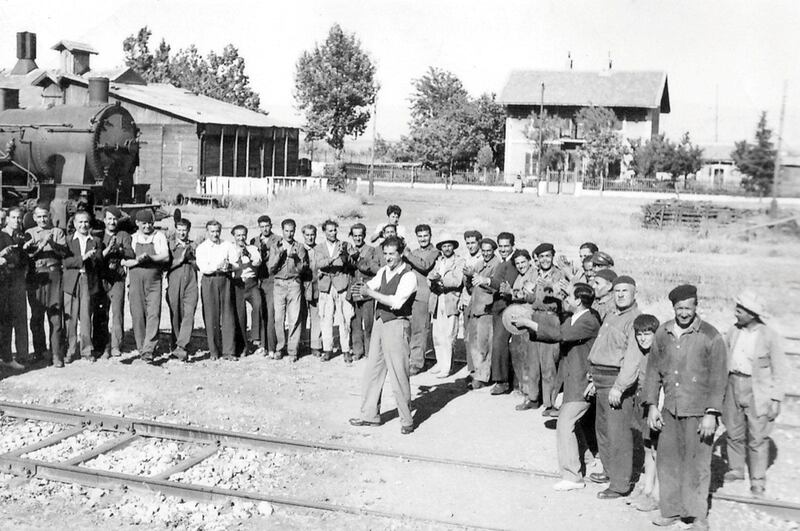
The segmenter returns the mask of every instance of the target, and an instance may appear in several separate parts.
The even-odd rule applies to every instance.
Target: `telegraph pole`
[[[541,84],[541,95],[540,99],[539,120],[539,144],[537,166],[537,177],[540,182],[542,178],[542,170],[541,166],[542,160],[543,138],[543,106],[545,86],[544,81]],[[537,191],[538,189],[538,182],[537,184]]]
[[[374,196],[374,164],[376,145],[376,134],[377,112],[377,94],[374,102],[373,113],[372,147],[368,178],[369,182],[368,189],[368,196]]]
[[[777,204],[777,188],[781,170],[780,163],[780,157],[782,146],[783,132],[788,80],[784,80],[783,88],[782,102],[779,123],[777,148],[776,151],[772,187],[772,199],[770,207],[770,213],[773,217],[777,216],[778,205]]]

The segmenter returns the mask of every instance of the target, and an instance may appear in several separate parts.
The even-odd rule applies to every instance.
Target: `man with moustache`
[[[603,269],[597,272],[592,279],[591,284],[595,292],[595,300],[593,304],[593,308],[598,314],[602,322],[610,312],[614,312],[615,306],[613,288],[613,283],[617,277],[616,272],[610,269]]]
[[[112,356],[121,356],[121,346],[124,330],[125,284],[127,274],[121,261],[135,259],[131,236],[128,232],[119,229],[119,223],[123,216],[122,212],[115,206],[108,206],[104,212],[104,224],[102,262],[100,273],[100,289],[97,296],[97,305],[95,311],[94,336],[95,348],[104,350],[101,359],[108,359]]]
[[[269,215],[261,215],[258,219],[259,234],[250,241],[250,245],[255,245],[259,250],[261,257],[261,263],[257,270],[258,285],[262,293],[263,304],[262,320],[253,324],[253,332],[256,337],[262,336],[262,328],[265,328],[265,333],[267,340],[267,344],[263,345],[267,350],[267,356],[274,359],[277,341],[275,318],[274,285],[274,278],[270,272],[268,265],[270,249],[280,241],[280,236],[272,232],[272,222]]]
[[[691,530],[708,531],[708,503],[713,439],[722,408],[728,373],[726,365],[726,348],[724,340],[717,330],[697,315],[697,288],[691,285],[680,285],[668,293],[676,318],[661,325],[655,335],[647,363],[644,404],[649,405],[648,422],[651,429],[660,431],[656,463],[660,492],[659,499],[660,515],[652,521],[656,526],[670,526],[682,520],[691,522]],[[664,406],[659,412],[658,405],[659,392],[664,389]]]
[[[338,239],[338,222],[328,219],[321,225],[326,239],[315,249],[317,264],[319,271],[319,305],[323,350],[322,361],[328,361],[333,357],[334,335],[334,327],[338,327],[339,335],[339,343],[345,364],[352,363],[352,354],[350,348],[350,327],[353,316],[353,308],[348,290],[352,268],[351,254],[347,242]]]
[[[255,325],[263,321],[263,299],[259,288],[256,270],[261,262],[260,252],[256,246],[247,244],[248,229],[243,225],[236,225],[231,231],[237,252],[238,261],[233,265],[231,282],[233,291],[232,297],[235,316],[237,348],[237,354],[241,357],[249,354],[248,337],[255,355],[262,356],[266,353],[266,344],[265,327]],[[247,303],[250,303],[252,329],[249,337],[247,331]]]
[[[15,207],[8,211],[5,226],[0,232],[0,294],[3,298],[3,303],[0,307],[0,354],[6,366],[16,370],[25,369],[20,362],[28,357],[28,331],[26,295],[26,276],[29,264],[27,253],[24,248],[27,236],[22,229],[23,212],[21,208]],[[12,332],[14,337],[15,355],[11,353]]]
[[[470,292],[468,286],[474,273],[474,269],[479,266],[483,261],[480,248],[480,242],[483,238],[482,234],[476,230],[468,230],[464,232],[464,239],[466,251],[465,262],[463,270],[464,277],[464,281],[458,304],[458,310],[463,314],[463,336],[466,340],[468,325],[467,311],[470,301]],[[472,357],[467,354],[467,366],[470,373],[474,370]]]
[[[439,252],[431,243],[432,230],[428,224],[421,224],[414,227],[419,247],[412,252],[408,246],[403,252],[403,258],[411,266],[417,277],[417,287],[411,320],[411,348],[410,375],[419,374],[423,368],[430,335],[430,317],[429,308],[430,288],[427,276],[433,268]]]
[[[453,348],[458,330],[458,317],[459,313],[458,304],[463,284],[464,259],[455,255],[455,250],[458,246],[458,240],[444,235],[436,245],[441,254],[428,276],[431,292],[429,303],[432,320],[432,331],[434,347],[437,363],[431,370],[432,375],[438,373],[438,378],[445,378],[449,376],[451,371]]]
[[[319,269],[317,261],[316,248],[317,229],[313,224],[306,224],[301,230],[304,240],[303,244],[309,259],[309,267],[304,271],[302,282],[304,295],[302,300],[301,323],[308,321],[309,346],[312,357],[322,357],[322,345],[321,326],[319,312]]]
[[[189,238],[191,223],[188,219],[182,218],[176,222],[174,238],[170,239],[169,244],[171,260],[167,273],[167,302],[170,313],[172,353],[177,359],[185,362],[188,358],[188,350],[194,325],[194,321],[198,300],[197,268],[196,264],[195,245]]]
[[[491,377],[493,320],[491,307],[494,301],[494,293],[490,286],[491,279],[497,266],[500,262],[495,253],[497,245],[491,238],[483,238],[480,243],[482,262],[473,268],[468,288],[470,296],[469,305],[465,313],[466,327],[466,339],[467,357],[473,361],[470,370],[471,380],[469,384],[471,389],[476,390],[488,385]]]
[[[355,253],[353,257],[355,268],[353,279],[354,286],[358,286],[372,279],[381,267],[382,253],[379,248],[365,244],[366,228],[362,223],[356,223],[351,227],[350,234],[353,244],[352,248]],[[360,287],[358,292],[352,292],[352,299],[354,310],[354,317],[351,329],[351,340],[354,361],[364,357],[369,351],[369,346],[374,319],[375,302],[371,299],[360,297]]]
[[[489,286],[494,295],[491,310],[493,318],[493,334],[491,356],[492,360],[491,371],[491,376],[496,385],[491,390],[491,395],[501,395],[510,392],[511,388],[509,383],[510,373],[510,356],[509,349],[510,333],[503,324],[502,317],[503,312],[510,302],[512,293],[512,287],[518,275],[518,272],[511,257],[513,255],[515,239],[513,234],[508,232],[501,232],[497,239],[500,262],[496,267],[490,279]]]
[[[36,226],[27,230],[29,239],[24,246],[32,266],[29,272],[27,282],[27,298],[31,309],[30,328],[33,342],[34,360],[47,359],[50,364],[59,367],[63,367],[64,350],[63,341],[63,302],[62,279],[62,262],[69,252],[66,242],[65,230],[52,225],[49,204],[39,203],[34,210],[33,215]],[[49,326],[49,349],[45,328],[45,315]]]
[[[283,236],[279,242],[273,244],[269,252],[269,273],[274,279],[275,321],[275,329],[277,337],[275,359],[282,359],[285,350],[291,362],[296,362],[298,358],[301,330],[300,318],[302,293],[302,279],[309,262],[308,255],[303,245],[295,240],[296,222],[290,218],[282,220],[281,225]],[[285,324],[288,324],[288,336],[287,331]]]
[[[590,474],[590,480],[599,483],[609,482],[609,487],[597,494],[599,499],[613,499],[628,495],[630,491],[633,462],[633,439],[631,429],[633,414],[633,397],[636,389],[630,389],[621,395],[612,392],[613,387],[625,388],[618,384],[621,369],[626,357],[635,355],[633,321],[641,312],[636,301],[636,281],[628,275],[616,277],[613,283],[615,310],[606,316],[589,355],[590,373],[596,392],[596,406],[595,421],[600,457],[606,472]]]

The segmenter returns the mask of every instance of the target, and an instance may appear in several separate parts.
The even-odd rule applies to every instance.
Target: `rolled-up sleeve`
[[[366,286],[374,291],[378,291],[381,285],[383,274],[384,268],[380,268],[374,277],[366,282]]]

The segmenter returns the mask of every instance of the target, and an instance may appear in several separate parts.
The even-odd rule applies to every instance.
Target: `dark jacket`
[[[124,281],[126,275],[125,268],[121,265],[121,261],[125,259],[132,259],[136,257],[135,253],[132,246],[132,239],[130,234],[121,230],[116,232],[113,236],[105,233],[103,235],[103,244],[104,248],[108,246],[113,237],[116,242],[113,249],[102,259],[101,270],[101,276],[103,280],[109,283]]]
[[[594,310],[590,310],[582,314],[572,325],[570,316],[558,327],[549,326],[545,323],[540,323],[537,339],[542,340],[551,339],[561,342],[561,350],[564,384],[564,402],[581,402],[585,401],[583,394],[589,382],[587,375],[589,367],[588,356],[600,328],[600,318]]]
[[[415,301],[423,301],[428,302],[430,293],[430,285],[427,276],[433,268],[436,261],[439,255],[439,251],[431,244],[427,249],[418,248],[404,255],[404,259],[411,267],[417,278],[417,290],[415,296]]]
[[[723,338],[713,326],[696,317],[694,321],[680,337],[676,337],[674,333],[675,320],[671,320],[661,325],[656,332],[647,364],[645,383],[644,403],[651,404],[658,404],[659,390],[663,387],[665,395],[664,408],[677,416],[701,416],[710,410],[717,413],[721,413],[727,381],[727,371],[726,364],[727,352]]]
[[[102,266],[102,256],[101,252],[97,252],[90,258],[84,262],[80,247],[80,243],[74,233],[67,237],[68,254],[63,261],[64,270],[62,284],[63,282],[63,292],[71,294],[75,294],[77,290],[79,274],[81,269],[84,269],[89,287],[90,294],[94,294],[98,292],[99,287],[100,273]],[[103,245],[100,239],[92,235],[87,242],[87,251],[94,249],[102,251]]]

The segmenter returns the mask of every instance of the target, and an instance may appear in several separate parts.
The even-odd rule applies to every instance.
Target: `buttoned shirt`
[[[32,251],[31,257],[34,261],[34,267],[41,268],[58,265],[60,264],[67,251],[66,244],[66,234],[63,229],[56,227],[43,228],[36,226],[26,231],[34,243],[47,242],[40,250],[36,246]]]
[[[417,279],[415,273],[411,270],[403,267],[401,262],[396,268],[392,269],[387,265],[380,268],[375,276],[365,283],[369,288],[379,292],[384,274],[385,273],[387,283],[398,274],[405,269],[405,273],[403,273],[396,291],[394,295],[389,295],[389,307],[394,310],[401,308],[417,289]]]
[[[731,348],[731,359],[729,371],[747,375],[752,375],[752,354],[755,350],[756,343],[758,339],[758,331],[754,328],[741,328],[738,333],[735,342]]]
[[[89,233],[85,235],[78,232],[74,233],[74,238],[78,240],[80,249],[81,257],[85,254],[87,250],[88,242],[92,237]],[[79,269],[81,273],[85,273],[85,265]]]
[[[253,245],[246,245],[242,247],[237,246],[237,250],[239,255],[238,264],[242,268],[234,275],[245,280],[254,279],[256,276],[256,269],[261,263],[261,256],[258,248]]]
[[[236,264],[239,259],[239,252],[236,246],[231,242],[221,240],[216,244],[211,239],[206,239],[197,247],[196,254],[196,264],[201,273],[207,275],[211,275],[219,272],[226,259],[229,264]]]
[[[590,364],[621,368],[630,344],[635,342],[633,322],[641,313],[635,301],[631,306],[623,310],[616,309],[607,315],[600,329],[589,356]]]
[[[660,326],[656,333],[648,358],[644,390],[645,404],[657,404],[660,389],[664,389],[664,408],[678,417],[701,416],[709,412],[721,412],[727,380],[726,359],[726,348],[723,338],[715,328],[696,316],[694,321],[678,336],[675,332],[676,322],[672,320]]]
[[[308,255],[304,245],[295,240],[290,244],[284,240],[280,240],[271,246],[269,257],[269,267],[270,273],[274,278],[282,280],[300,280],[302,275],[308,267]],[[294,255],[290,257],[284,247],[285,245],[291,247],[294,251]]]

